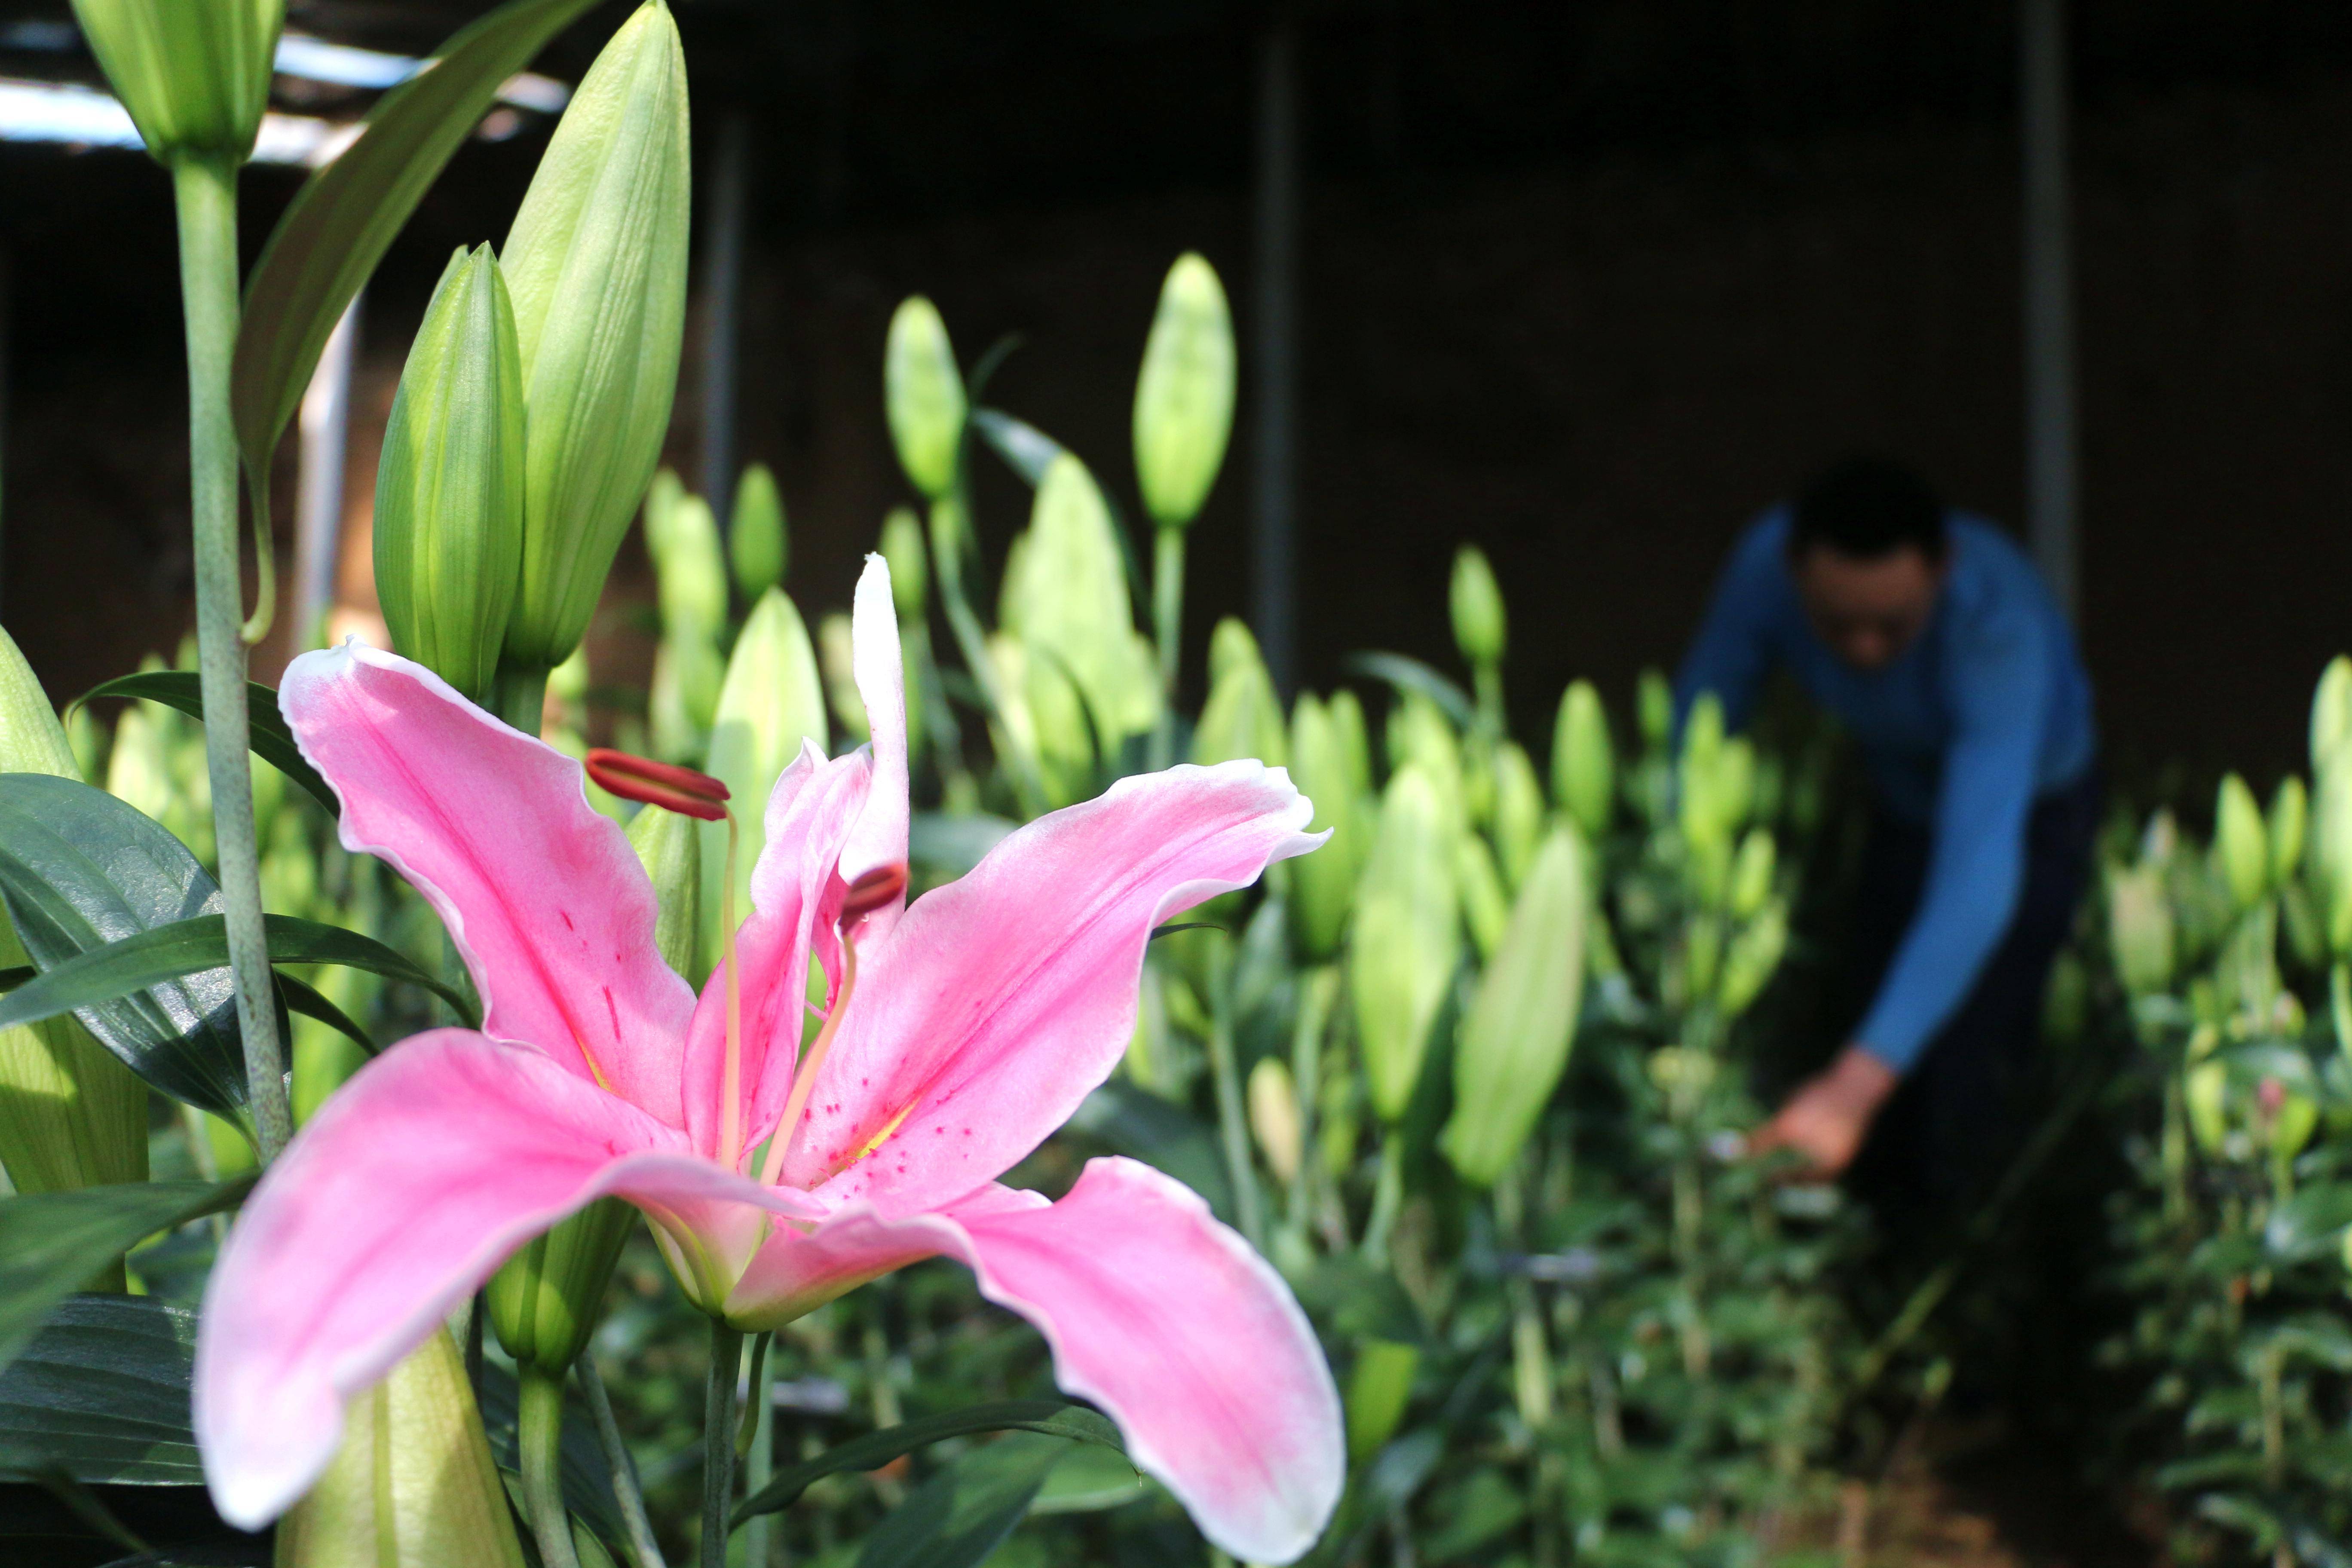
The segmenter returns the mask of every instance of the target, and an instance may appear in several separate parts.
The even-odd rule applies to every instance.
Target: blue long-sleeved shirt
[[[1786,560],[1790,508],[1771,508],[1745,531],[1727,563],[1676,686],[1681,712],[1701,691],[1716,691],[1733,727],[1744,724],[1765,674],[1780,663],[1854,734],[1886,807],[1898,817],[1929,827],[1933,847],[1921,901],[1858,1034],[1861,1043],[1899,1072],[1907,1068],[1960,1004],[2006,930],[2023,885],[2026,823],[2036,797],[2080,780],[2096,748],[2089,686],[2069,626],[2023,552],[1993,524],[1968,513],[1948,513],[1950,570],[1930,623],[1895,662],[1872,673],[1847,667],[1811,631]]]

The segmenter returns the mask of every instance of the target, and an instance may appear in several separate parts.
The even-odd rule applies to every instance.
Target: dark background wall
[[[1309,181],[1304,216],[1301,646],[1309,679],[1329,681],[1347,650],[1383,646],[1444,658],[1444,572],[1455,541],[1475,538],[1494,554],[1515,608],[1514,696],[1533,725],[1571,673],[1622,691],[1639,665],[1674,658],[1731,531],[1819,460],[1857,446],[1914,457],[1955,500],[2013,521],[2022,503],[2013,22],[2007,7],[1944,4],[1441,5],[1398,0],[1300,13]],[[812,609],[839,605],[885,509],[903,497],[880,418],[879,346],[891,307],[914,289],[939,300],[967,363],[1006,332],[1022,337],[988,395],[1079,449],[1118,492],[1130,493],[1127,400],[1160,271],[1185,247],[1209,254],[1250,319],[1250,71],[1267,13],[1243,5],[680,4],[702,139],[738,106],[755,128],[753,222],[743,321],[741,452],[779,468],[794,524],[793,588]],[[2334,5],[2101,3],[2077,10],[2075,183],[2084,453],[2083,629],[2113,748],[2127,770],[2163,756],[2276,768],[2294,761],[2310,680],[2352,634],[2343,593],[2352,556],[2352,14]],[[163,179],[132,155],[0,151],[0,236],[13,266],[4,618],[57,690],[77,689],[176,639],[185,624],[184,416]],[[501,235],[544,132],[464,152],[391,258],[370,300],[370,374],[388,379],[448,247]],[[1233,458],[1195,542],[1195,631],[1245,603],[1247,396]],[[319,30],[416,48],[473,6],[315,6]],[[992,550],[1021,521],[1019,488],[992,473],[980,500]],[[256,241],[293,186],[282,172],[248,176],[247,227]],[[547,65],[573,79],[619,9],[607,6]],[[689,363],[672,449],[690,474],[698,428]]]

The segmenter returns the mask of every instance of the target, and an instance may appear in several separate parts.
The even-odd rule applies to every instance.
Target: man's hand
[[[1895,1072],[1861,1045],[1850,1045],[1831,1067],[1801,1087],[1773,1119],[1749,1140],[1749,1152],[1759,1155],[1779,1149],[1791,1149],[1805,1157],[1812,1175],[1824,1180],[1839,1175],[1853,1160],[1876,1112],[1899,1081]]]

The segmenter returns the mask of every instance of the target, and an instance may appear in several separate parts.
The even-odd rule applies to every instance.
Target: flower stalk
[[[544,1568],[580,1568],[560,1480],[560,1462],[563,1383],[562,1372],[527,1363],[519,1369],[518,1444],[526,1516]]]
[[[1155,633],[1162,700],[1160,716],[1152,736],[1149,764],[1155,770],[1165,768],[1173,762],[1177,686],[1180,674],[1186,534],[1183,526],[1160,526],[1156,531],[1152,583]]]
[[[726,1568],[736,1447],[735,1397],[744,1334],[714,1317],[711,1321],[709,1366],[707,1384],[700,1562],[703,1568]]]
[[[173,161],[190,398],[190,458],[199,673],[219,876],[257,1147],[264,1163],[273,1159],[291,1137],[292,1119],[278,1033],[261,900],[252,792],[237,525],[238,451],[229,410],[230,363],[239,322],[235,161],[187,154]]]

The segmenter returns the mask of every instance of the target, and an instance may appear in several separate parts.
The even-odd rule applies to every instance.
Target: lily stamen
[[[870,913],[888,904],[905,890],[908,871],[905,864],[892,864],[868,870],[848,887],[840,917],[844,972],[841,988],[817,1035],[803,1056],[761,1173],[761,1183],[771,1185],[776,1184],[814,1085],[815,1079],[851,999],[856,982],[856,927]]]

